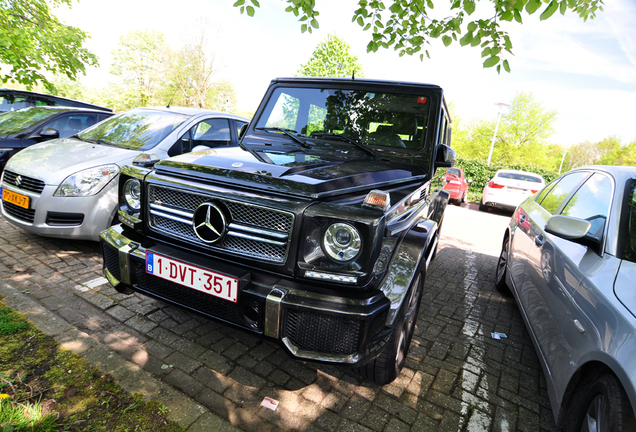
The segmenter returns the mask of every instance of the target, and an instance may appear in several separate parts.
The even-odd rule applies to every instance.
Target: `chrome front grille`
[[[291,213],[221,198],[158,186],[150,185],[148,189],[149,225],[152,230],[213,249],[231,252],[267,261],[284,262],[287,257],[294,217]],[[204,202],[220,203],[227,211],[227,231],[221,240],[212,244],[206,243],[197,236],[194,230],[192,221],[195,210]]]
[[[19,188],[25,190],[37,193],[41,193],[45,187],[45,183],[41,180],[21,175],[5,170],[4,173],[3,182]]]

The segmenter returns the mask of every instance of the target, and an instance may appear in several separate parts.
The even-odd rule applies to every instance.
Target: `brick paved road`
[[[473,209],[448,206],[439,252],[428,271],[419,319],[405,369],[394,383],[381,387],[360,379],[346,370],[293,361],[277,345],[145,297],[120,295],[102,277],[101,254],[97,243],[42,238],[25,233],[0,220],[0,280],[21,291],[95,340],[117,352],[242,430],[263,432],[283,430],[322,431],[555,431],[545,388],[545,381],[535,353],[514,301],[493,289],[493,275],[502,236],[509,215],[478,212]],[[259,406],[265,395],[281,402],[276,412]],[[507,339],[494,340],[490,334],[495,331],[507,334]]]

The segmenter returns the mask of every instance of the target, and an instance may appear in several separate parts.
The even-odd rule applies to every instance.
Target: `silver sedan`
[[[515,211],[505,235],[496,273],[496,286],[500,289],[511,289],[532,338],[544,371],[553,412],[558,425],[566,431],[636,431],[636,383],[636,167],[614,167],[592,166],[573,170],[550,183],[538,194],[524,201]]]
[[[99,240],[99,233],[110,226],[115,219],[118,196],[118,182],[120,167],[132,163],[141,164],[200,149],[238,145],[239,129],[250,121],[246,118],[203,109],[183,108],[136,108],[112,117],[70,138],[53,140],[31,146],[12,157],[6,165],[1,182],[2,191],[1,212],[7,221],[25,230],[44,236],[94,240]]]

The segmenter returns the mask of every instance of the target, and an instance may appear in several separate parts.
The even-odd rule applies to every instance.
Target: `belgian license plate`
[[[150,252],[146,252],[146,272],[153,275],[202,292],[208,294],[233,302],[237,302],[238,288],[239,286],[238,279],[187,264],[167,257]]]
[[[2,189],[2,200],[16,205],[25,209],[29,209],[29,197],[21,194],[10,191],[11,190]]]

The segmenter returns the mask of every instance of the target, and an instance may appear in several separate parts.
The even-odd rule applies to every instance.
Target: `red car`
[[[463,169],[459,168],[448,168],[446,172],[444,189],[450,193],[450,200],[455,202],[458,205],[465,201],[468,193],[468,182],[465,177]]]

